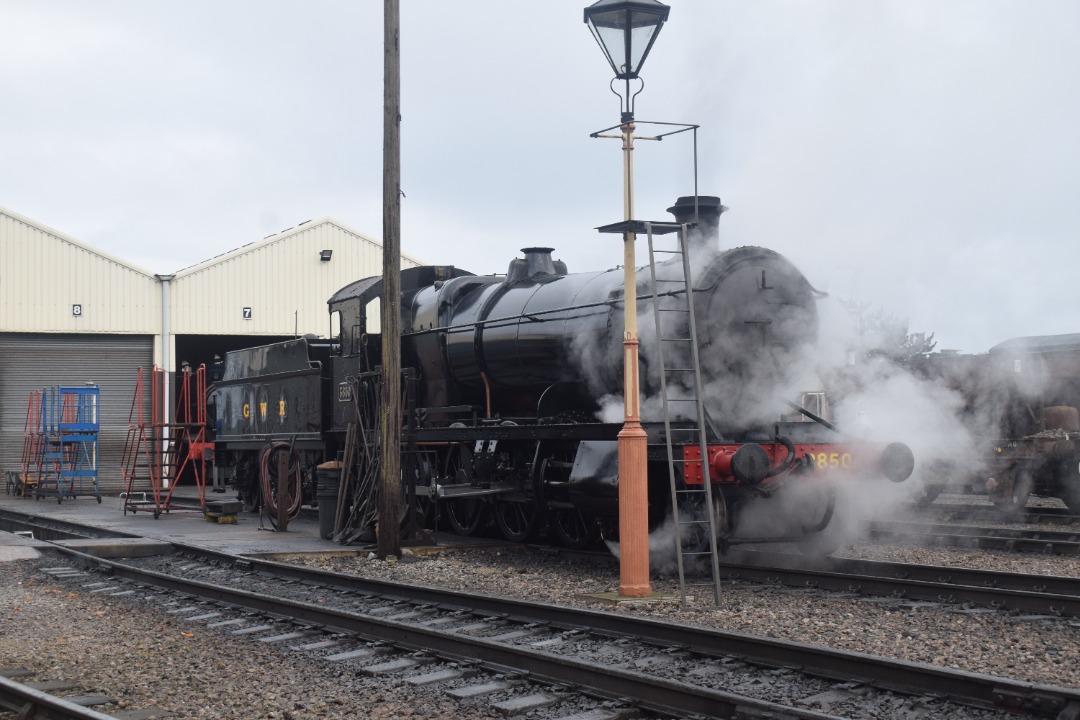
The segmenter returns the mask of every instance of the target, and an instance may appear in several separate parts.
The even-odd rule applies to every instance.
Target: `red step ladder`
[[[126,490],[123,496],[125,514],[141,510],[153,512],[155,518],[173,511],[205,511],[205,490],[206,462],[214,444],[207,442],[206,381],[206,366],[201,364],[194,374],[195,390],[192,394],[193,372],[186,366],[179,375],[180,384],[171,421],[162,420],[162,410],[167,404],[164,394],[165,370],[154,365],[147,381],[144,377],[142,368],[138,368],[135,392],[129,416],[129,426],[121,462],[122,475],[126,482]],[[188,470],[196,483],[197,499],[174,496],[180,478]],[[148,418],[145,413],[146,390],[150,392],[150,411]]]

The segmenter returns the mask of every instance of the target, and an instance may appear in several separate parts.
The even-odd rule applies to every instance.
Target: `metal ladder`
[[[66,498],[73,498],[85,493],[84,483],[91,483],[92,494],[101,503],[101,497],[98,482],[97,448],[100,425],[98,413],[99,407],[99,388],[95,384],[81,387],[55,386],[43,389],[39,395],[41,411],[38,417],[40,436],[37,441],[38,463],[38,474],[35,492],[36,499],[55,494],[59,504]]]
[[[687,225],[646,223],[653,311],[657,336],[657,347],[666,448],[669,472],[681,606],[687,607],[686,565],[688,560],[709,556],[715,603],[719,606],[721,595],[715,511],[707,458],[706,416],[702,398],[702,383],[691,279]],[[690,427],[672,427],[672,407],[676,404],[693,405],[695,423]],[[676,250],[657,250],[654,246],[654,226],[662,233],[677,229],[678,245]],[[683,537],[691,528],[708,533],[709,551],[684,547]],[[662,269],[670,271],[677,269],[682,272],[676,277],[657,277],[657,254],[665,254],[681,257],[681,263],[665,263]],[[692,373],[693,385],[688,389],[684,381],[675,385],[689,390],[688,397],[672,397],[669,378],[682,377]],[[684,448],[696,445],[700,448],[700,458],[675,457],[674,444]],[[689,485],[683,479],[691,464],[699,464],[701,484]],[[666,348],[670,348],[681,366],[689,363],[689,367],[670,367]],[[684,318],[680,321],[664,323],[662,317],[676,318],[680,315]],[[705,508],[707,523],[700,517]],[[667,307],[660,307],[663,298]]]

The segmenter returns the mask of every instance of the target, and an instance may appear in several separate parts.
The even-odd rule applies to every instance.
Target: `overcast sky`
[[[671,16],[645,66],[637,118],[698,124],[701,193],[720,195],[731,209],[721,222],[723,244],[768,246],[790,257],[817,288],[909,318],[911,330],[935,332],[940,347],[977,353],[1015,336],[1080,332],[1080,248],[1080,4],[1070,0],[671,0]],[[330,215],[377,239],[381,237],[382,2],[333,0],[155,0],[0,0],[0,205],[150,270],[166,274],[310,219]],[[402,0],[402,249],[428,262],[457,265],[477,273],[503,272],[522,246],[547,245],[575,271],[603,269],[621,263],[620,240],[592,230],[622,217],[619,143],[588,136],[618,121],[618,101],[608,88],[611,72],[582,20],[583,2]],[[662,221],[672,200],[692,192],[692,146],[686,137],[639,145],[636,155],[637,217]]]

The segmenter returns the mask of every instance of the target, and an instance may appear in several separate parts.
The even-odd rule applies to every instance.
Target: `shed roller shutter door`
[[[0,334],[0,469],[19,470],[24,430],[30,391],[58,385],[81,386],[89,381],[100,386],[100,431],[98,449],[99,484],[102,494],[115,495],[124,490],[120,465],[136,383],[137,369],[141,366],[147,374],[153,362],[153,337],[120,335],[64,335]]]

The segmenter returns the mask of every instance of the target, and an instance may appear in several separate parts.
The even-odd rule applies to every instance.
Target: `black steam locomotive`
[[[503,276],[477,276],[451,266],[416,267],[401,271],[402,368],[406,368],[403,476],[427,518],[437,513],[459,534],[471,535],[493,521],[508,540],[523,541],[543,529],[568,546],[580,547],[617,532],[617,435],[622,426],[623,270],[572,273],[545,248],[525,248]],[[820,531],[829,521],[831,502],[772,529],[740,527],[744,509],[782,497],[789,487],[862,467],[901,482],[912,472],[911,452],[899,443],[886,447],[843,444],[828,424],[807,410],[793,417],[783,398],[797,395],[794,374],[817,335],[816,292],[799,271],[777,252],[753,246],[721,251],[714,235],[723,208],[716,197],[683,198],[670,210],[689,230],[693,270],[690,284],[699,346],[701,387],[707,412],[707,459],[721,541],[756,541]],[[354,519],[378,484],[377,401],[382,338],[373,328],[374,302],[382,297],[382,277],[369,277],[346,286],[327,301],[336,332],[330,342],[306,338],[229,353],[223,378],[216,388],[216,458],[231,467],[242,497],[252,506],[273,487],[274,452],[287,452],[299,487],[289,502],[311,501],[316,492],[315,465],[344,455],[369,482],[352,484],[348,515]],[[671,478],[661,406],[668,405],[671,429],[694,425],[658,397],[662,367],[656,355],[652,303],[665,312],[686,301],[686,286],[654,294],[643,270],[638,289],[641,337],[642,421],[648,436],[649,527],[658,527],[671,512]],[[700,442],[674,442],[678,486],[702,486]],[[687,313],[660,312],[662,338],[686,333]],[[690,365],[689,353],[670,352],[663,367]],[[656,264],[657,277],[678,273],[680,259]],[[680,394],[679,380],[668,381],[666,396]]]

